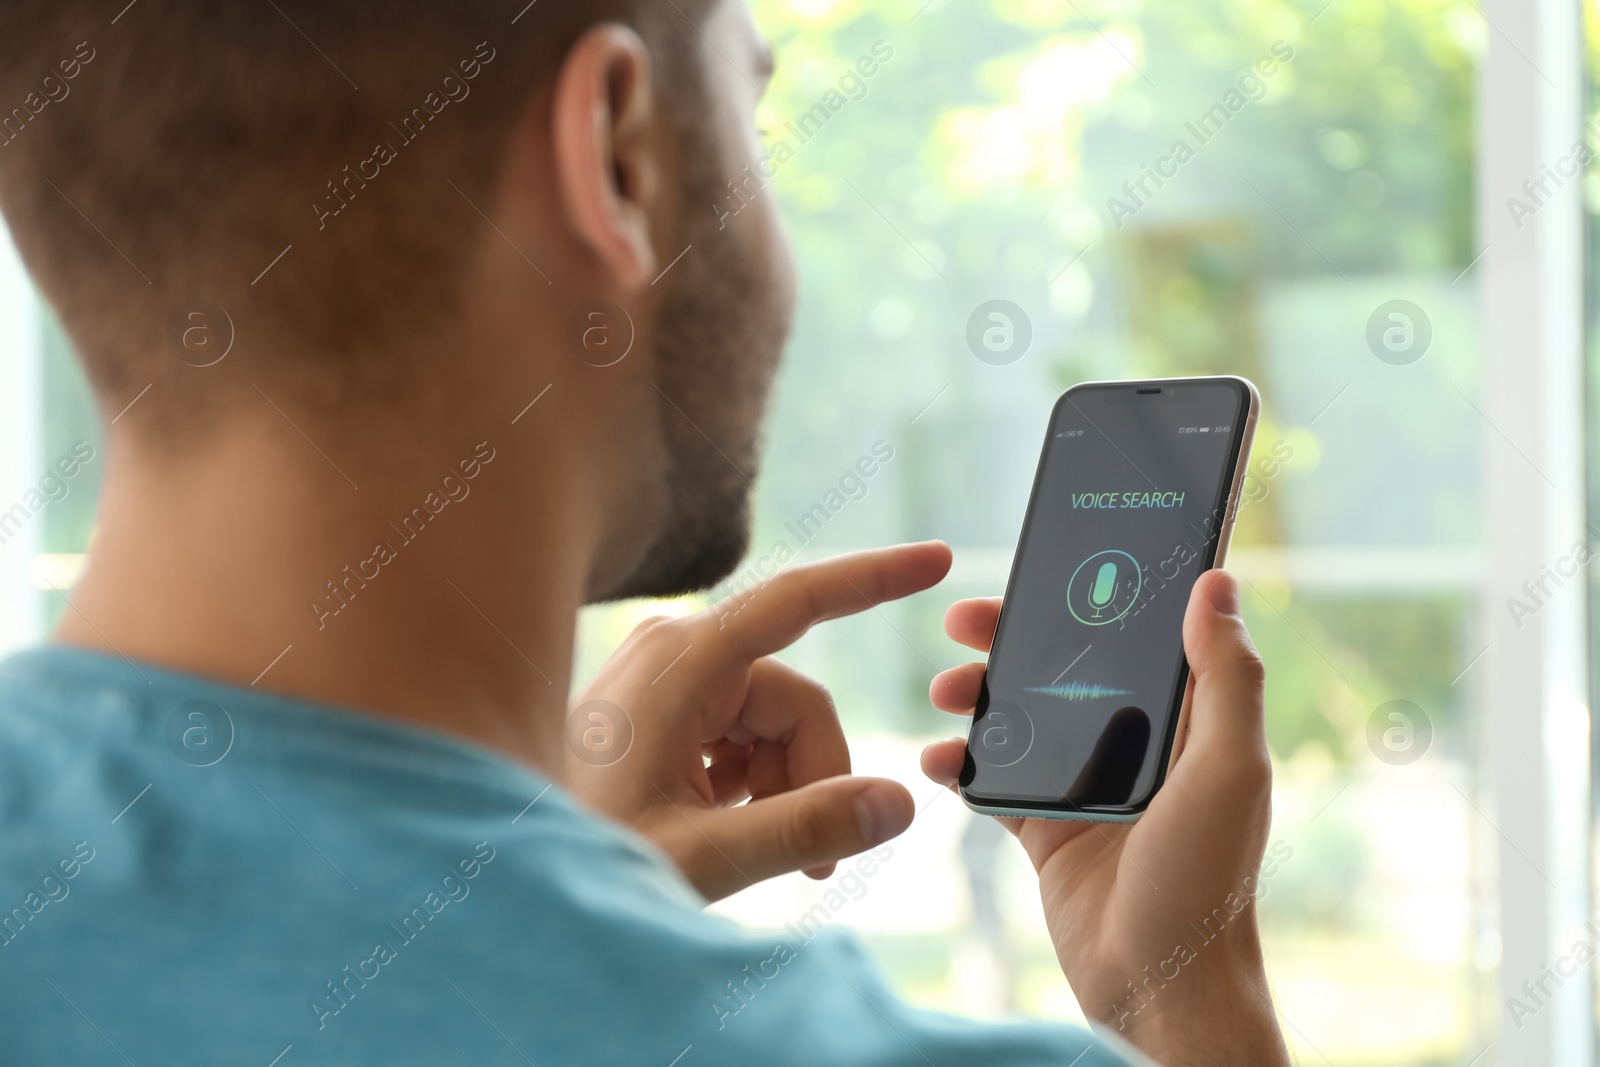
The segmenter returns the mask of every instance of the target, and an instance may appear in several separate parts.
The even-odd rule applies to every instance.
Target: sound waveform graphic
[[[1029,687],[1027,691],[1051,696],[1068,701],[1075,702],[1121,696],[1133,695],[1133,691],[1074,681],[1069,683],[1037,687]]]

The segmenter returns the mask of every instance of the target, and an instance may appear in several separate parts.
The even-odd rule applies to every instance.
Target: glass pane
[[[723,211],[755,196],[777,196],[790,222],[802,271],[802,303],[776,406],[759,495],[754,557],[813,557],[905,539],[944,537],[957,548],[955,575],[934,593],[818,629],[786,658],[829,683],[854,741],[858,770],[917,783],[921,743],[961,729],[926,703],[928,676],[970,657],[941,635],[949,600],[1002,591],[1050,405],[1064,387],[1087,378],[1242,373],[1260,385],[1266,405],[1232,567],[1248,581],[1246,614],[1269,665],[1269,732],[1277,769],[1273,842],[1286,856],[1260,900],[1272,978],[1300,1061],[1371,1065],[1471,1061],[1497,1027],[1493,831],[1474,811],[1479,755],[1474,715],[1480,636],[1479,366],[1472,194],[1475,66],[1487,28],[1471,3],[1339,1],[1328,6],[1222,0],[989,0],[979,3],[756,0],[757,17],[779,49],[779,74],[763,120],[770,165],[731,187]],[[817,905],[867,938],[907,997],[956,1012],[1079,1014],[1045,937],[1032,870],[1008,838],[926,783],[918,821],[874,877],[815,884],[796,876],[739,895],[721,909],[748,922],[784,926]],[[588,615],[585,671],[648,609],[638,605]],[[982,342],[993,300],[1009,301],[1012,332]]]

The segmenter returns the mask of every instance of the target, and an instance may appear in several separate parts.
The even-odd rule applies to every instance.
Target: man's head
[[[550,461],[583,465],[596,515],[589,592],[593,598],[678,591],[715,582],[743,554],[760,419],[791,312],[792,281],[785,243],[758,178],[753,110],[771,63],[740,0],[563,0],[452,5],[140,0],[119,13],[67,0],[35,0],[0,13],[0,203],[26,261],[78,349],[108,418],[141,396],[113,428],[114,443],[147,460],[176,464],[253,424],[287,417],[330,450],[397,433],[487,436],[474,422],[523,405],[528,383],[548,384],[566,444]]]

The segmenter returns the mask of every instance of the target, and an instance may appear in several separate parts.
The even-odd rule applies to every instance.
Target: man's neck
[[[560,448],[533,426],[500,425],[442,446],[446,434],[357,438],[311,443],[290,425],[263,420],[177,458],[143,456],[134,444],[114,440],[88,569],[63,610],[55,638],[65,643],[314,702],[343,706],[463,735],[560,778],[575,617],[585,591],[593,517],[573,497],[580,473],[547,462]]]

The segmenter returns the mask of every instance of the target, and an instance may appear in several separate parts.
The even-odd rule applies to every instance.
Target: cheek
[[[775,303],[780,309],[785,328],[791,321],[795,311],[798,293],[798,274],[794,248],[790,235],[780,216],[774,211],[770,234],[775,294]]]
[[[773,305],[780,310],[786,323],[792,315],[796,298],[797,276],[794,247],[780,210],[776,182],[784,176],[785,166],[771,160],[764,169],[761,162],[766,151],[752,132],[746,140],[745,159],[740,160],[739,166],[749,163],[749,173],[757,176],[761,184],[759,193],[735,221],[745,221],[743,240],[747,241],[749,262],[764,264],[773,287]]]
[[[798,274],[794,246],[788,229],[780,211],[776,190],[769,181],[758,204],[751,206],[759,209],[751,220],[747,239],[751,245],[751,259],[766,266],[771,288],[771,306],[786,326],[793,315],[797,298]]]
[[[794,246],[780,210],[776,189],[771,179],[765,179],[760,191],[736,217],[729,219],[727,229],[717,236],[735,241],[740,247],[739,258],[756,277],[763,279],[764,291],[754,294],[765,318],[786,335],[794,314],[797,300],[798,274]],[[751,172],[755,173],[756,164],[752,161]]]
[[[769,225],[762,227],[758,252],[768,269],[764,280],[765,290],[758,296],[765,320],[759,348],[767,354],[764,370],[768,389],[776,374],[790,333],[798,302],[798,274],[793,245],[786,228],[774,209]]]

